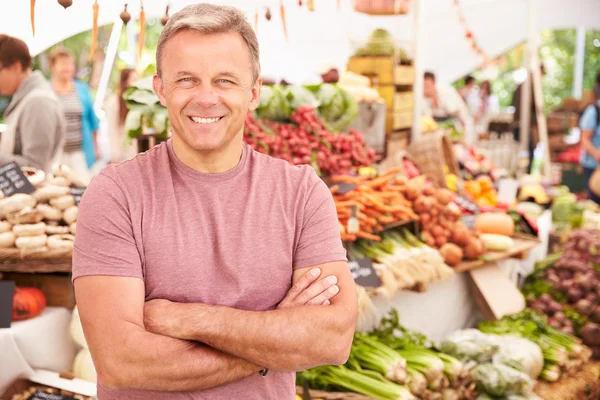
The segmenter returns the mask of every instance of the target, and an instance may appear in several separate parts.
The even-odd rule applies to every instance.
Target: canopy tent
[[[264,75],[294,82],[302,82],[316,78],[323,67],[331,64],[342,68],[357,46],[361,45],[375,28],[381,27],[389,30],[401,45],[412,55],[413,16],[374,17],[354,12],[350,0],[341,0],[342,6],[338,12],[335,1],[316,1],[316,12],[298,7],[298,0],[284,0],[289,36],[289,42],[284,38],[279,11],[279,0],[212,0],[216,3],[235,5],[244,10],[252,23],[255,10],[259,10],[258,36],[261,47],[261,62]],[[463,27],[458,20],[457,10],[451,0],[427,0],[422,15],[423,24],[421,41],[422,51],[422,65],[424,69],[435,71],[440,82],[450,82],[463,76],[479,65],[483,59],[470,49]],[[90,28],[92,24],[92,0],[75,0],[73,5],[65,10],[54,0],[36,0],[36,34],[34,39],[29,22],[29,1],[11,2],[10,7],[0,4],[0,33],[5,33],[22,38],[28,43],[33,54],[37,54],[59,41]],[[498,55],[526,39],[528,18],[527,0],[461,0],[460,5],[466,22],[480,46],[490,56]],[[538,30],[580,27],[600,30],[600,0],[537,0],[536,26]],[[127,0],[99,0],[100,8],[99,25],[110,24],[117,18]],[[168,0],[144,0],[144,7],[148,19],[163,16]],[[170,0],[171,10],[175,12],[195,0]],[[129,1],[129,11],[134,19],[139,15],[140,1]],[[272,18],[269,22],[263,17],[267,7],[271,8]]]

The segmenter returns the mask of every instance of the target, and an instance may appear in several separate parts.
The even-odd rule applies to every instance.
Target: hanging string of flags
[[[456,8],[457,13],[458,17],[458,21],[464,29],[465,35],[466,40],[469,45],[470,49],[483,59],[482,65],[487,65],[491,61],[487,54],[480,45],[479,45],[474,36],[471,29],[469,27],[466,22],[463,11],[459,4],[459,0],[451,0],[452,5]]]

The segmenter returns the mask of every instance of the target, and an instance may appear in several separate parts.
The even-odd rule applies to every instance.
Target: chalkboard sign
[[[356,184],[352,184],[344,182],[332,182],[328,185],[330,188],[334,186],[338,186],[338,188],[334,194],[344,194],[350,191],[355,189],[357,186]]]
[[[6,280],[0,280],[0,329],[7,328],[11,328],[12,316],[12,311],[13,299],[15,288],[15,282]]]
[[[76,205],[79,206],[82,196],[85,190],[85,188],[74,187],[76,188],[71,188],[71,193],[73,196],[75,200]]]
[[[350,261],[349,266],[354,280],[358,285],[369,288],[376,288],[382,286],[382,283],[377,275],[372,263],[372,260],[368,258],[364,258],[356,261]]]
[[[8,197],[16,193],[22,193],[29,194],[35,191],[34,187],[16,162],[11,162],[0,167],[0,190]]]
[[[76,400],[75,397],[47,392],[38,390],[27,399],[28,400]]]

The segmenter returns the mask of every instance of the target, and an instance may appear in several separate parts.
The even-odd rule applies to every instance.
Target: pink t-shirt
[[[109,275],[141,278],[145,281],[146,299],[166,299],[177,302],[196,302],[258,311],[274,309],[291,287],[293,269],[308,267],[327,262],[346,260],[346,253],[341,241],[334,201],[326,185],[309,166],[297,166],[260,154],[244,144],[241,160],[236,167],[224,173],[204,174],[186,166],[175,157],[170,140],[118,166],[109,166],[95,177],[85,192],[80,205],[73,261],[73,279],[88,275]],[[178,393],[120,390],[108,391],[98,384],[99,400],[172,399],[241,399],[284,400],[293,399],[295,391],[295,374],[271,371],[265,378],[255,374],[239,381],[206,391]]]

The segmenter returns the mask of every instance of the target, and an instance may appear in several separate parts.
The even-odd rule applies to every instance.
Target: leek
[[[444,363],[435,354],[428,350],[423,350],[414,349],[410,350],[396,350],[406,361],[408,366],[422,373],[430,384],[439,381],[443,377]]]
[[[378,341],[363,334],[357,333],[355,337],[351,352],[351,357],[359,362],[361,367],[381,373],[385,378],[398,383],[404,383],[406,379],[406,368],[407,364],[406,360],[393,350]]]
[[[377,400],[415,400],[415,398],[406,387],[381,379],[376,379],[371,377],[349,369],[343,366],[322,366],[303,372],[302,375],[311,382],[316,383],[320,386],[328,386],[332,388],[342,388],[349,391],[362,394]]]
[[[560,367],[558,365],[554,365],[550,364],[545,366],[540,375],[540,379],[550,382],[555,382],[559,380],[561,375]]]
[[[426,377],[420,372],[412,368],[407,368],[407,375],[408,373],[407,383],[408,387],[413,394],[418,396],[422,394],[427,388],[428,383]]]
[[[464,367],[462,363],[456,358],[446,354],[442,353],[436,353],[436,354],[444,364],[444,373],[450,382],[453,386],[457,384],[459,380],[463,377],[464,371]]]

